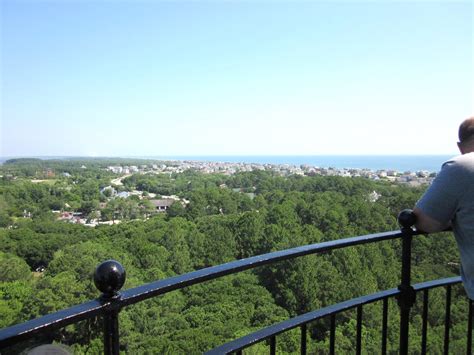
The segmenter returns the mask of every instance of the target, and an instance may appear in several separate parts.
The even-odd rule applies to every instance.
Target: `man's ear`
[[[461,142],[458,142],[457,145],[459,150],[461,154],[464,154],[464,151],[463,146]]]

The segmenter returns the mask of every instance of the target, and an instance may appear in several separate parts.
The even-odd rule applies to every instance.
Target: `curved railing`
[[[408,337],[409,313],[415,299],[415,292],[443,285],[450,285],[459,282],[458,278],[437,281],[412,286],[410,282],[411,256],[411,244],[412,236],[421,234],[411,228],[415,222],[415,217],[409,209],[401,212],[398,219],[402,227],[401,231],[393,231],[343,239],[298,247],[256,256],[219,265],[143,285],[138,287],[119,292],[125,281],[125,271],[118,262],[110,260],[98,266],[94,275],[94,282],[102,294],[100,298],[51,314],[0,330],[0,349],[7,347],[30,338],[38,334],[44,334],[52,330],[102,315],[104,328],[104,354],[119,354],[119,332],[118,313],[122,308],[165,293],[260,266],[311,254],[316,254],[346,247],[402,238],[402,274],[401,283],[398,289],[389,290],[347,301],[312,312],[264,329],[256,333],[228,343],[209,352],[213,354],[218,353],[237,352],[257,342],[270,339],[270,352],[275,353],[275,336],[285,331],[299,326],[304,328],[306,324],[321,317],[334,315],[348,308],[361,307],[365,304],[397,296],[401,311],[400,330],[400,353],[406,354],[408,350]],[[302,338],[306,339],[306,332],[302,332]],[[305,347],[302,340],[302,354]],[[334,333],[333,323],[330,330]],[[470,329],[468,336],[473,333]]]
[[[207,355],[236,353],[240,353],[243,349],[264,341],[269,340],[270,354],[275,354],[276,350],[276,336],[285,332],[299,327],[301,331],[301,340],[300,342],[301,354],[307,354],[307,324],[326,317],[330,317],[330,325],[329,354],[335,354],[335,337],[336,315],[342,312],[356,308],[357,312],[356,346],[355,353],[360,354],[362,350],[361,338],[363,306],[369,304],[379,301],[383,301],[383,308],[382,310],[383,318],[382,322],[381,353],[386,355],[387,349],[388,307],[388,298],[399,297],[401,293],[399,289],[394,288],[369,295],[363,296],[325,307],[315,311],[307,313],[268,327],[217,347],[207,352]],[[459,276],[421,283],[413,285],[415,292],[424,291],[422,322],[423,320],[421,351],[422,355],[426,353],[427,337],[427,321],[428,293],[429,289],[446,286],[447,288],[445,323],[444,353],[447,354],[449,350],[450,313],[451,295],[451,286],[462,282]],[[471,353],[471,343],[472,325],[469,321],[467,332],[467,354]],[[471,303],[469,306],[469,317],[471,317],[472,309]]]

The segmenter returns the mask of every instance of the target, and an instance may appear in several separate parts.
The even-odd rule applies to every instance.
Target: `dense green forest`
[[[187,171],[167,174],[131,174],[116,191],[141,191],[142,195],[124,199],[114,198],[104,190],[117,176],[104,168],[111,164],[147,164],[151,162],[93,160],[45,161],[29,159],[6,162],[0,170],[0,328],[5,327],[74,305],[99,296],[91,278],[95,268],[103,260],[117,259],[127,270],[126,288],[242,258],[301,245],[372,233],[398,229],[396,216],[402,209],[412,207],[425,189],[360,178],[313,176],[281,176],[268,171],[241,172],[228,176]],[[322,255],[307,256],[208,282],[125,308],[120,314],[121,350],[128,354],[199,353],[266,326],[333,303],[397,286],[400,278],[400,240],[396,240],[339,250]],[[414,238],[412,275],[415,283],[457,274],[458,253],[452,235],[447,233]],[[100,323],[95,319],[67,327],[47,338],[71,346],[77,354],[100,354],[102,345]],[[430,292],[428,353],[441,353],[444,333],[444,289]],[[452,353],[465,352],[467,302],[460,286],[453,289],[451,348]],[[363,350],[370,354],[380,352],[381,304],[364,307]],[[355,314],[350,311],[337,316],[336,353],[352,353],[355,348]],[[329,319],[310,325],[309,353],[328,353]],[[91,227],[58,220],[58,211],[79,212],[91,219],[114,219],[114,224]],[[421,300],[417,299],[412,315],[410,353],[417,353],[421,342]],[[392,300],[389,305],[389,353],[396,353],[398,348],[398,305]],[[299,332],[292,331],[277,337],[278,353],[299,353]],[[147,202],[149,194],[175,195],[179,198],[163,213],[155,213]],[[258,354],[268,350],[267,344],[258,344],[245,352]],[[13,353],[34,344],[26,343],[10,349]]]

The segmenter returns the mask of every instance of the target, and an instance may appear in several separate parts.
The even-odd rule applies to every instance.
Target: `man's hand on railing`
[[[434,233],[444,231],[450,227],[450,223],[444,224],[436,220],[429,216],[421,210],[415,206],[413,212],[416,218],[415,226],[418,231],[428,233]]]

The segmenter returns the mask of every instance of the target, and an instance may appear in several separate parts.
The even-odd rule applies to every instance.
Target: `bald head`
[[[458,145],[461,152],[463,154],[471,152],[474,152],[474,117],[470,117],[462,122],[459,128],[458,137],[459,135],[459,141]]]

